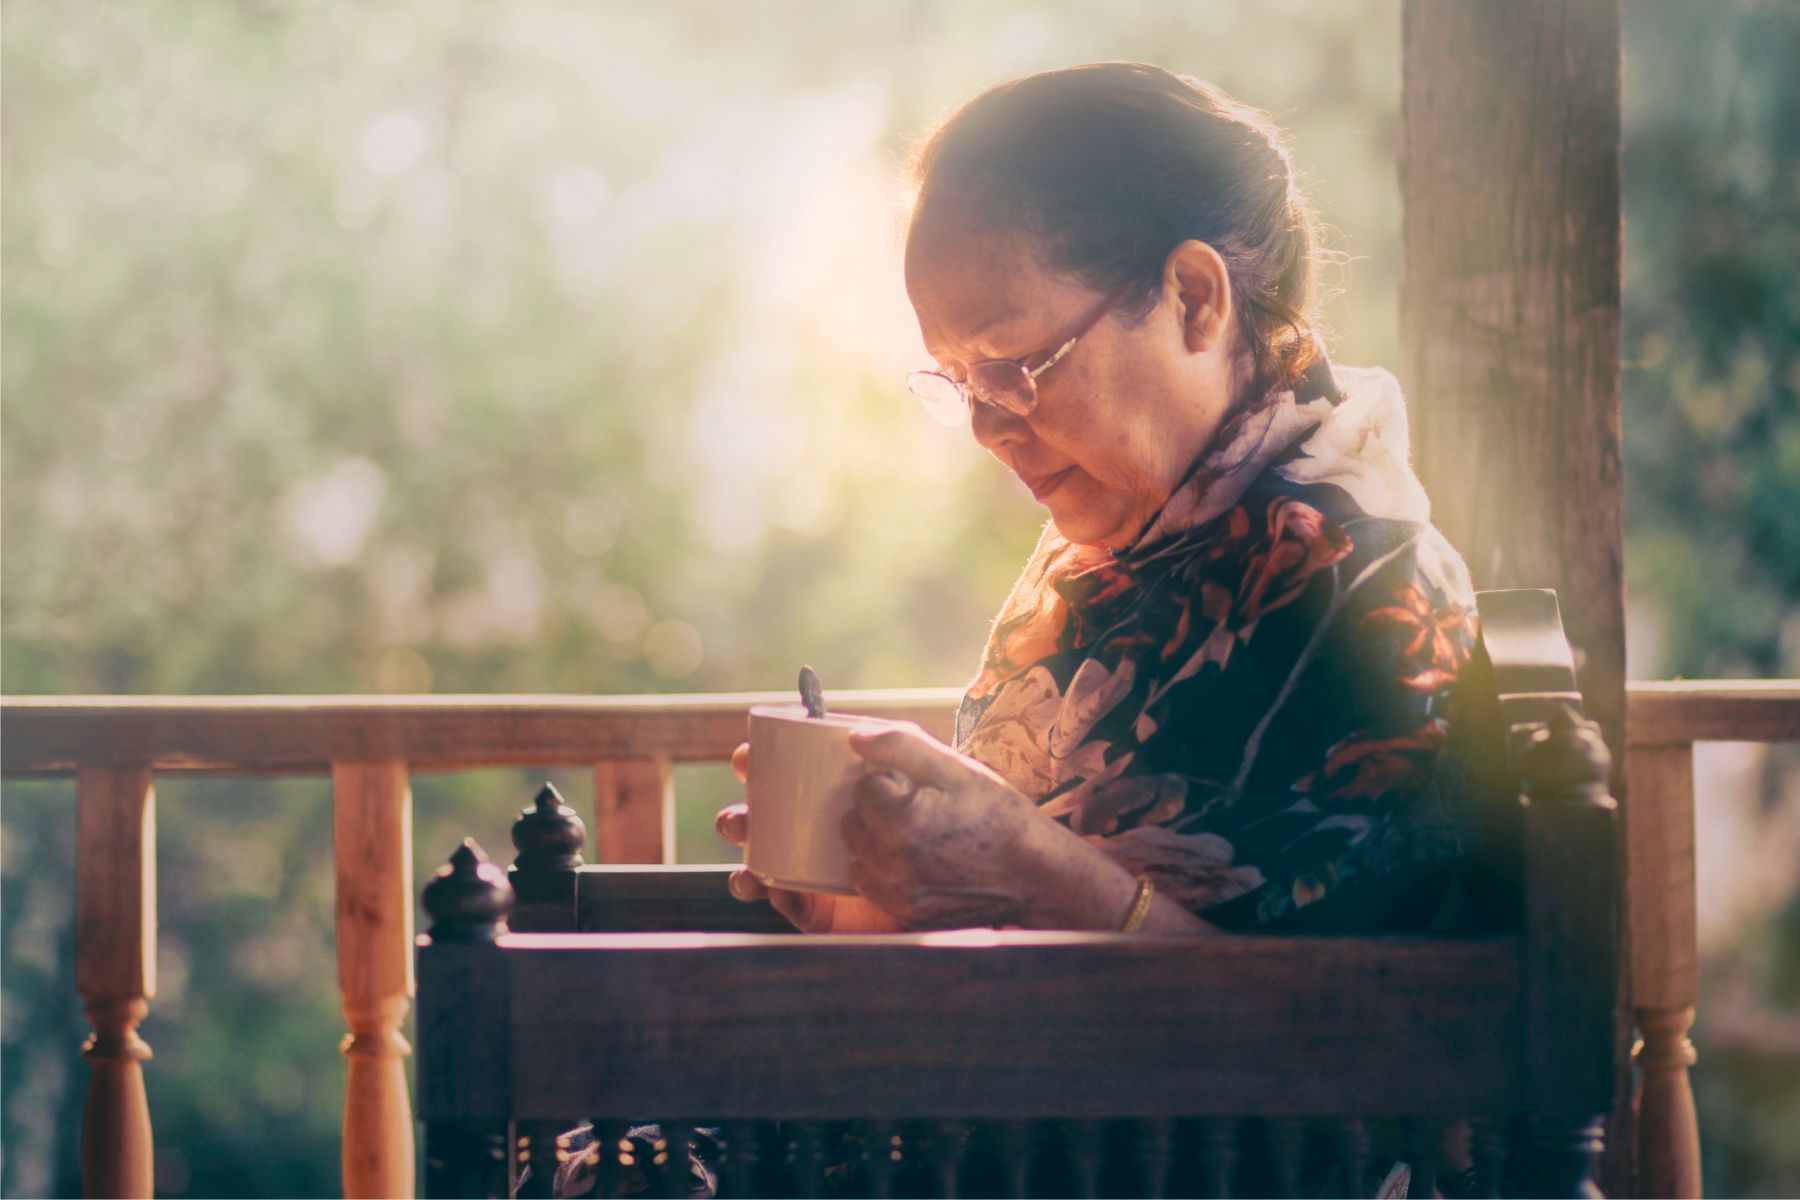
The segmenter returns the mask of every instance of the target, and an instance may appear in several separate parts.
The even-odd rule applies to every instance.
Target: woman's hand
[[[917,729],[897,729],[875,733],[850,733],[850,748],[875,768],[856,785],[856,807],[844,818],[843,831],[853,856],[851,878],[858,890],[911,928],[947,928],[980,925],[1031,924],[1045,905],[1037,893],[1049,880],[1040,870],[1046,843],[1056,846],[1056,833],[1079,848],[1080,841],[1040,814],[1034,804],[985,765],[961,755]]]
[[[766,898],[775,909],[805,933],[896,933],[903,928],[895,917],[862,898],[768,888],[745,867],[741,867],[729,877],[729,889],[735,898],[748,902]],[[747,804],[736,804],[719,811],[714,825],[721,837],[739,847],[747,842]],[[750,746],[746,743],[738,745],[731,758],[731,767],[740,782],[747,782]]]

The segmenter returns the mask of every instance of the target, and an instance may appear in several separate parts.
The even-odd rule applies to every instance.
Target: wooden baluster
[[[1406,1121],[1404,1141],[1406,1160],[1410,1168],[1409,1198],[1423,1198],[1429,1200],[1435,1195],[1438,1175],[1442,1165],[1442,1149],[1447,1122],[1436,1118],[1411,1118]]]
[[[1691,744],[1632,746],[1626,760],[1629,799],[1627,916],[1634,1015],[1641,1039],[1635,1055],[1640,1069],[1636,1127],[1640,1195],[1690,1200],[1701,1195],[1701,1158],[1697,1121],[1689,1071],[1696,1057],[1688,1036],[1698,996],[1693,748]]]
[[[864,1143],[863,1158],[868,1179],[868,1192],[873,1200],[888,1200],[892,1193],[894,1177],[902,1159],[901,1141],[895,1122],[888,1120],[872,1120],[864,1123],[863,1130]]]
[[[1307,1123],[1301,1118],[1282,1117],[1269,1119],[1266,1123],[1267,1136],[1277,1195],[1298,1197],[1307,1135]]]
[[[411,880],[411,795],[405,764],[395,759],[376,762],[334,763],[333,780],[339,986],[348,1032],[342,1047],[349,1060],[342,1147],[343,1188],[347,1197],[412,1197],[414,1188],[414,1137],[405,1058],[412,1050],[399,1031],[413,996],[413,904]]]
[[[1533,1145],[1540,1174],[1534,1193],[1544,1196],[1600,1196],[1592,1174],[1605,1138],[1599,1121],[1612,1107],[1615,1077],[1615,1022],[1618,981],[1618,899],[1616,859],[1616,803],[1607,792],[1611,758],[1596,726],[1564,707],[1534,734],[1519,758],[1525,787],[1526,1014],[1527,1024],[1526,1109],[1534,1125]]]
[[[674,803],[670,761],[666,756],[603,761],[594,767],[595,799],[594,857],[598,863],[673,863],[675,847],[673,828]]]
[[[1635,1055],[1641,1071],[1638,1122],[1640,1179],[1646,1196],[1668,1197],[1672,1200],[1694,1200],[1701,1195],[1701,1160],[1696,1108],[1689,1073],[1696,1060],[1696,1050],[1687,1035],[1695,1017],[1694,1007],[1666,1010],[1639,1008],[1635,1011],[1642,1038]]]
[[[521,1200],[546,1200],[553,1195],[556,1172],[560,1162],[566,1160],[566,1154],[559,1153],[559,1133],[570,1127],[568,1122],[534,1120],[515,1122],[511,1128],[514,1153],[514,1178],[523,1180],[514,1190]]]
[[[1098,1190],[1098,1181],[1103,1148],[1104,1124],[1098,1121],[1068,1121],[1065,1126],[1065,1145],[1077,1182],[1077,1196],[1084,1200],[1094,1200]]]
[[[1505,1127],[1503,1122],[1489,1117],[1472,1121],[1471,1138],[1471,1154],[1476,1174],[1478,1196],[1492,1200],[1501,1195],[1502,1177],[1505,1166]]]
[[[691,1123],[665,1122],[661,1124],[662,1140],[655,1164],[659,1172],[663,1195],[685,1200],[689,1194],[691,1179],[691,1150],[693,1142],[693,1127]]]
[[[1604,1143],[1604,1123],[1598,1117],[1585,1126],[1573,1126],[1563,1119],[1535,1120],[1531,1123],[1532,1160],[1535,1178],[1530,1194],[1545,1197],[1568,1197],[1602,1200],[1602,1194],[1594,1181],[1594,1174]]]
[[[505,1197],[510,1194],[511,1168],[507,1122],[506,979],[495,938],[504,931],[513,896],[504,873],[487,859],[472,839],[465,839],[446,866],[439,869],[423,891],[422,902],[432,922],[428,937],[419,949],[419,970],[427,985],[419,1014],[421,1115],[425,1123],[425,1188],[434,1197]]]
[[[1205,1118],[1201,1123],[1199,1143],[1202,1176],[1203,1194],[1209,1197],[1229,1197],[1234,1193],[1236,1171],[1239,1155],[1239,1119],[1227,1117]]]
[[[789,1153],[789,1160],[793,1173],[793,1195],[806,1200],[819,1196],[822,1190],[823,1152],[823,1131],[821,1123],[816,1121],[801,1121],[793,1123]]]
[[[1007,1197],[1022,1198],[1027,1195],[1033,1155],[1035,1128],[1029,1121],[1005,1120],[993,1123],[995,1150],[1000,1161],[1001,1175]]]
[[[1351,1119],[1339,1122],[1336,1128],[1337,1142],[1344,1182],[1343,1195],[1358,1197],[1369,1195],[1371,1191],[1369,1184],[1369,1165],[1372,1153],[1372,1138],[1364,1121]]]
[[[756,1196],[755,1175],[761,1155],[758,1131],[755,1122],[739,1120],[726,1123],[723,1130],[724,1141],[721,1171],[727,1195],[735,1200]]]
[[[959,1195],[960,1178],[962,1162],[967,1149],[969,1126],[963,1121],[941,1120],[933,1123],[927,1150],[928,1163],[936,1177],[939,1195],[945,1200],[955,1200]]]
[[[516,896],[510,925],[518,932],[569,932],[577,930],[577,889],[586,829],[575,811],[565,804],[556,789],[546,781],[531,804],[522,809],[510,832],[517,854],[508,875]]]
[[[1147,1118],[1136,1121],[1134,1149],[1138,1163],[1144,1195],[1151,1200],[1161,1200],[1166,1191],[1168,1172],[1173,1160],[1171,1149],[1173,1122],[1166,1118]]]
[[[150,1197],[153,1185],[153,1142],[141,1062],[152,1052],[136,1031],[155,992],[156,924],[155,869],[155,808],[151,771],[139,768],[81,768],[77,778],[77,984],[93,1032],[81,1050],[91,1067],[82,1131],[82,1177],[85,1196]]]
[[[593,1142],[589,1152],[595,1177],[594,1194],[600,1197],[614,1197],[620,1190],[621,1167],[619,1162],[629,1125],[623,1121],[595,1118],[590,1118],[593,1135]]]

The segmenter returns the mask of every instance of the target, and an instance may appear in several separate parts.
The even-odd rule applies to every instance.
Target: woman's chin
[[[1097,513],[1091,510],[1048,504],[1050,517],[1062,537],[1071,543],[1105,548],[1118,545],[1123,537],[1122,522],[1113,514]]]

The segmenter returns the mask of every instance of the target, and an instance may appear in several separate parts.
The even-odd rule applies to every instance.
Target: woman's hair
[[[912,175],[919,194],[914,214],[948,196],[988,227],[1021,232],[1032,239],[1043,263],[1104,293],[1129,288],[1123,311],[1143,314],[1160,288],[1164,262],[1177,243],[1194,238],[1213,246],[1228,267],[1239,331],[1252,370],[1251,395],[1298,378],[1318,356],[1312,311],[1317,218],[1296,184],[1290,158],[1270,118],[1207,83],[1142,63],[1104,62],[1041,73],[997,85],[970,100],[938,125],[915,152]]]

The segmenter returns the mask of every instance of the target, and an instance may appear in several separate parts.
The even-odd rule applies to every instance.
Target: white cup
[[[857,780],[872,769],[848,744],[848,733],[908,727],[906,722],[842,714],[809,719],[803,705],[753,706],[749,719],[751,758],[747,788],[748,835],[745,864],[765,885],[799,891],[847,895],[856,894],[849,877],[850,852],[841,835],[841,821],[854,805],[853,789]]]

